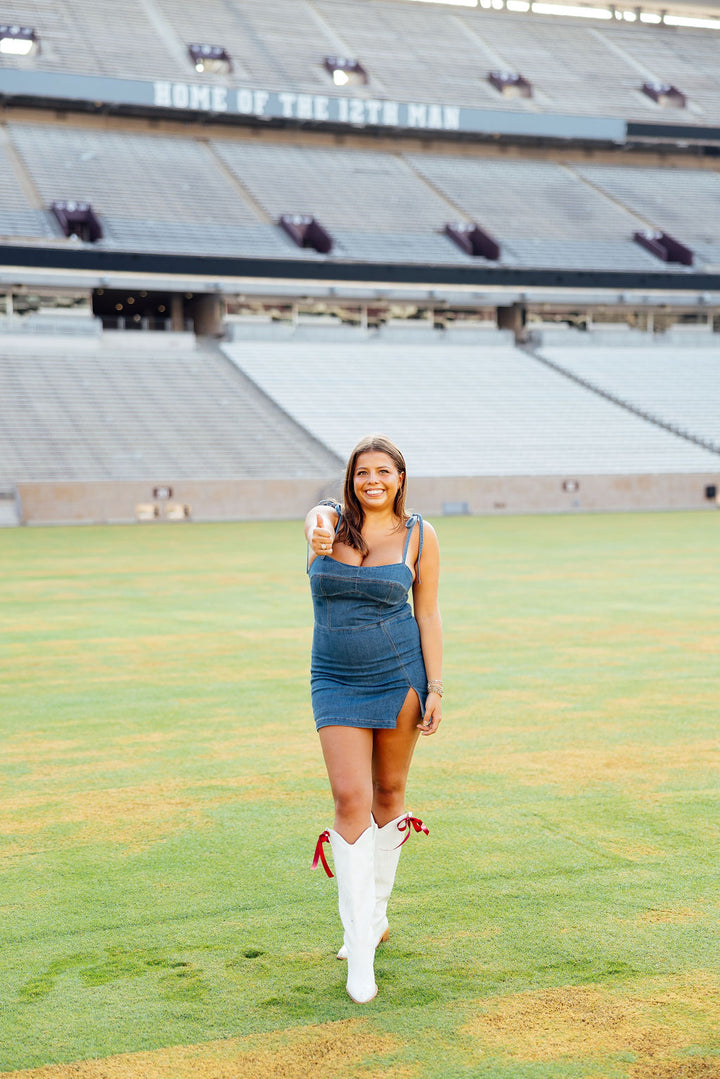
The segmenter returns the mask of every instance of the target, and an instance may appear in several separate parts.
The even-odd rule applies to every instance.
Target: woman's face
[[[356,462],[353,478],[354,490],[360,504],[364,511],[393,509],[396,495],[404,479],[404,473],[399,472],[392,459],[386,453],[379,451],[367,451],[359,455]]]

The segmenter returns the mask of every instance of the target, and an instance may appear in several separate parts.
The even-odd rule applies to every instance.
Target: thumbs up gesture
[[[333,534],[329,520],[325,520],[322,514],[316,513],[316,523],[312,530],[310,542],[313,551],[316,555],[323,556],[330,554],[333,542]]]

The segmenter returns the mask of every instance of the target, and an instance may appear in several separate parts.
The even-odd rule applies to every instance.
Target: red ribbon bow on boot
[[[409,814],[397,824],[398,831],[406,832],[406,834],[398,846],[402,846],[407,841],[410,836],[413,827],[416,833],[422,832],[429,836],[429,830],[420,819]]]
[[[329,831],[325,830],[319,836],[317,842],[314,856],[311,868],[314,870],[318,867],[318,862],[321,861],[328,877],[332,878],[333,874],[330,869],[324,851],[324,844],[330,841]]]

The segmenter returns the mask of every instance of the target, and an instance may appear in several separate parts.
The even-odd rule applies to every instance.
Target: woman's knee
[[[334,790],[334,799],[336,815],[346,818],[365,816],[369,816],[372,803],[372,795],[370,789],[348,788],[342,788]]]
[[[381,778],[376,778],[373,783],[373,794],[374,804],[384,806],[391,807],[404,800],[405,792],[405,777],[396,777],[392,778],[385,777]]]

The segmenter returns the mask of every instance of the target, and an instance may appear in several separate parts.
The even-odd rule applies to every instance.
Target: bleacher
[[[334,474],[361,432],[383,429],[403,446],[413,476],[469,476],[709,472],[718,469],[718,456],[656,425],[540,363],[515,345],[506,331],[440,332],[422,327],[392,326],[373,336],[347,327],[292,331],[252,325],[237,328],[235,342],[198,348],[192,337],[170,339],[163,348],[144,334],[30,338],[24,343],[8,336],[0,357],[0,396],[4,403],[0,437],[0,486],[27,481],[282,477]],[[719,349],[682,347],[681,360],[673,346],[583,347],[576,342],[543,346],[539,354],[635,407],[715,442],[720,453],[720,354]]]
[[[233,85],[249,82],[275,89],[314,93],[331,88],[321,60],[330,53],[358,57],[372,76],[368,86],[342,89],[348,96],[381,97],[503,109],[610,115],[641,120],[662,117],[662,109],[639,91],[643,79],[677,83],[692,99],[682,121],[690,124],[708,122],[720,112],[720,76],[715,35],[692,29],[673,28],[671,34],[649,25],[567,19],[535,15],[532,19],[502,11],[457,8],[413,7],[390,0],[316,0],[311,4],[298,0],[238,0],[232,5],[216,0],[124,0],[112,7],[112,18],[93,0],[61,0],[51,5],[30,0],[6,0],[2,19],[36,26],[44,41],[40,70],[139,78],[187,79],[192,73],[186,46],[200,37],[223,44],[232,55],[234,70],[230,76],[205,75],[206,80]],[[504,98],[487,84],[487,71],[497,68],[518,71],[533,82],[536,92],[531,101]],[[25,61],[3,56],[3,65],[28,67]]]
[[[235,253],[239,251],[288,257],[295,253],[276,230],[263,222],[221,171],[205,143],[191,138],[176,138],[119,131],[88,130],[79,127],[13,122],[6,129],[46,208],[56,199],[89,200],[101,218],[105,235],[100,245],[128,250]],[[47,235],[54,219],[36,212],[29,222],[33,235]],[[60,229],[54,224],[54,235],[61,237]],[[40,219],[45,233],[35,224]]]
[[[314,476],[337,472],[339,460],[272,404],[256,386],[213,349],[198,350],[193,338],[164,339],[138,333],[115,336],[106,333],[104,339],[35,337],[21,343],[4,340],[0,353],[0,396],[3,418],[0,428],[0,487],[24,481],[72,481],[189,479]]]
[[[319,330],[313,340],[277,341],[254,338],[223,345],[223,352],[281,408],[338,456],[345,457],[362,432],[381,429],[402,445],[411,474],[421,476],[468,476],[703,472],[717,469],[719,457],[654,425],[542,365],[512,344],[507,335],[487,333],[467,344],[427,329],[403,330],[369,339],[349,330],[340,346],[336,339],[325,343]]]
[[[413,154],[409,158],[417,170],[424,176],[470,219],[478,222],[501,243],[503,263],[514,265],[585,267],[646,270],[651,272],[659,268],[657,260],[632,242],[633,232],[644,224],[629,211],[582,182],[572,167],[549,161],[497,160],[439,155]]]
[[[214,140],[214,149],[271,219],[276,221],[283,212],[304,213],[316,216],[333,237],[335,257],[375,260],[464,263],[468,258],[441,234],[444,226],[454,215],[453,207],[424,182],[401,155],[379,152],[279,145],[255,146],[228,140]]]
[[[682,118],[690,122],[713,122],[720,111],[720,72],[717,61],[718,39],[713,32],[676,30],[668,35],[651,31],[637,35],[633,32],[634,27],[620,26],[606,38],[627,53],[642,74],[647,73],[647,77],[679,86],[688,96],[690,101],[689,116]]]
[[[48,216],[43,211],[32,207],[23,191],[19,185],[5,146],[1,137],[4,132],[0,131],[0,236],[11,237],[34,237],[50,239],[53,233]]]
[[[594,343],[592,333],[586,342],[573,341],[571,337],[586,336],[568,334],[568,345],[543,345],[539,353],[574,375],[668,425],[713,445],[720,454],[720,347],[709,334],[701,335],[706,342],[702,348],[693,341],[699,334],[671,335],[667,339],[647,340],[647,335],[639,335],[639,344],[608,346],[607,338]]]
[[[212,138],[101,130],[91,127],[10,121],[6,127],[6,155],[0,155],[0,184],[7,200],[0,215],[0,236],[61,239],[61,230],[49,212],[30,207],[7,156],[12,149],[46,208],[56,199],[88,199],[106,230],[99,248],[196,254],[466,265],[486,262],[463,253],[442,233],[447,222],[477,222],[501,243],[500,266],[659,272],[667,266],[631,240],[636,229],[663,228],[694,248],[697,268],[719,261],[720,216],[706,211],[720,200],[720,173],[704,168],[669,169],[497,157],[290,145],[244,137]],[[315,215],[332,236],[334,248],[328,257],[295,246],[276,223],[283,212]]]
[[[719,34],[611,20],[605,22],[386,0],[121,0],[111,9],[92,0],[7,0],[1,19],[33,27],[41,41],[37,56],[0,58],[9,84],[0,126],[0,241],[8,246],[0,318],[0,491],[15,497],[17,484],[175,482],[233,481],[233,513],[253,483],[273,482],[274,514],[288,513],[286,481],[295,477],[297,503],[332,480],[358,436],[381,429],[399,441],[435,512],[446,504],[442,480],[462,477],[447,501],[482,512],[506,505],[501,481],[512,485],[515,512],[574,508],[564,477],[595,477],[592,508],[633,508],[633,489],[645,506],[695,506],[713,503],[720,456],[718,349],[664,333],[680,316],[708,331],[720,329],[720,173],[715,116],[720,115]],[[613,318],[613,306],[628,323],[656,328],[659,339],[590,333],[535,337],[536,327]],[[57,202],[89,202],[104,231],[99,240],[79,239],[50,209]],[[281,215],[304,215],[330,234],[329,254],[295,242],[280,224]],[[224,47],[233,65],[229,74],[195,71],[187,49],[191,41]],[[208,87],[276,94],[264,118],[228,91],[229,112],[218,111]],[[322,60],[329,55],[360,61],[368,82],[335,85]],[[640,91],[644,81],[674,84],[689,97],[685,108],[664,108]],[[513,72],[531,81],[532,97],[504,96],[487,80],[490,70]],[[315,103],[357,98],[368,107],[315,116]],[[125,98],[115,84],[55,76],[135,80]],[[62,496],[45,489],[43,513],[61,512]],[[481,255],[461,249],[475,224]],[[16,73],[44,75],[26,92]],[[86,512],[98,520],[105,511],[88,495]],[[650,254],[651,233],[671,247]]]
[[[712,263],[720,263],[720,231],[718,227],[720,204],[720,174],[712,169],[644,167],[634,166],[630,168],[582,165],[577,167],[578,174],[586,179],[647,222],[650,227],[658,228],[680,237],[696,251],[700,259]]]
[[[149,67],[158,77],[177,78],[181,69],[181,63],[177,54],[168,47],[167,39],[147,16],[148,7],[140,0],[114,0],[112,8],[87,0],[7,0],[2,6],[2,21],[36,28],[42,39],[42,51],[35,66],[44,71],[67,72],[116,77],[147,77]],[[23,58],[7,55],[2,58],[3,66],[27,68],[29,63]]]

